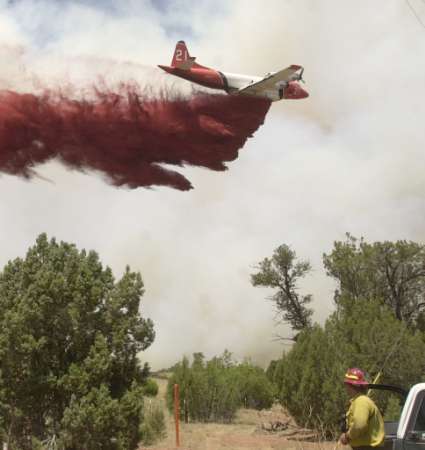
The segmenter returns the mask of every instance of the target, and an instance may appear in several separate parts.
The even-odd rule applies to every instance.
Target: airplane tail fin
[[[199,66],[195,62],[196,57],[191,57],[184,41],[178,41],[175,50],[172,61],[171,66],[180,69],[185,70],[189,70],[193,66]]]

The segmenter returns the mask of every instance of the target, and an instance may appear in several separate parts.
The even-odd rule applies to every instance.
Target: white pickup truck
[[[407,395],[400,417],[398,422],[386,422],[385,425],[386,436],[384,450],[425,450],[425,383],[420,383],[413,386],[408,393],[399,388],[398,393],[403,396]],[[385,387],[380,387],[377,389],[385,389]],[[372,389],[375,387],[370,385]],[[398,388],[393,388],[392,391]]]

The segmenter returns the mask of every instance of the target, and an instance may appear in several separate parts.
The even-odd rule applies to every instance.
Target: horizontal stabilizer
[[[192,68],[192,67],[195,63],[196,57],[193,57],[189,56],[188,58],[182,61],[180,61],[176,62],[175,67],[182,70],[188,70]]]

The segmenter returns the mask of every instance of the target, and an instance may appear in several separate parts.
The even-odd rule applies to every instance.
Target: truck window
[[[384,421],[389,422],[397,422],[400,417],[402,406],[400,403],[400,395],[391,392],[386,394],[387,402],[384,412]]]
[[[413,429],[415,431],[424,431],[425,433],[425,397],[423,397],[421,403],[420,407],[418,411]]]

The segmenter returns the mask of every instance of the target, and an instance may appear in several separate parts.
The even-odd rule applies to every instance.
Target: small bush
[[[144,445],[151,445],[162,439],[166,437],[166,426],[164,413],[160,407],[156,404],[151,404],[146,410],[144,420],[140,428],[141,440]]]
[[[158,384],[152,378],[148,378],[143,388],[143,391],[144,395],[151,397],[156,397],[158,393]]]

